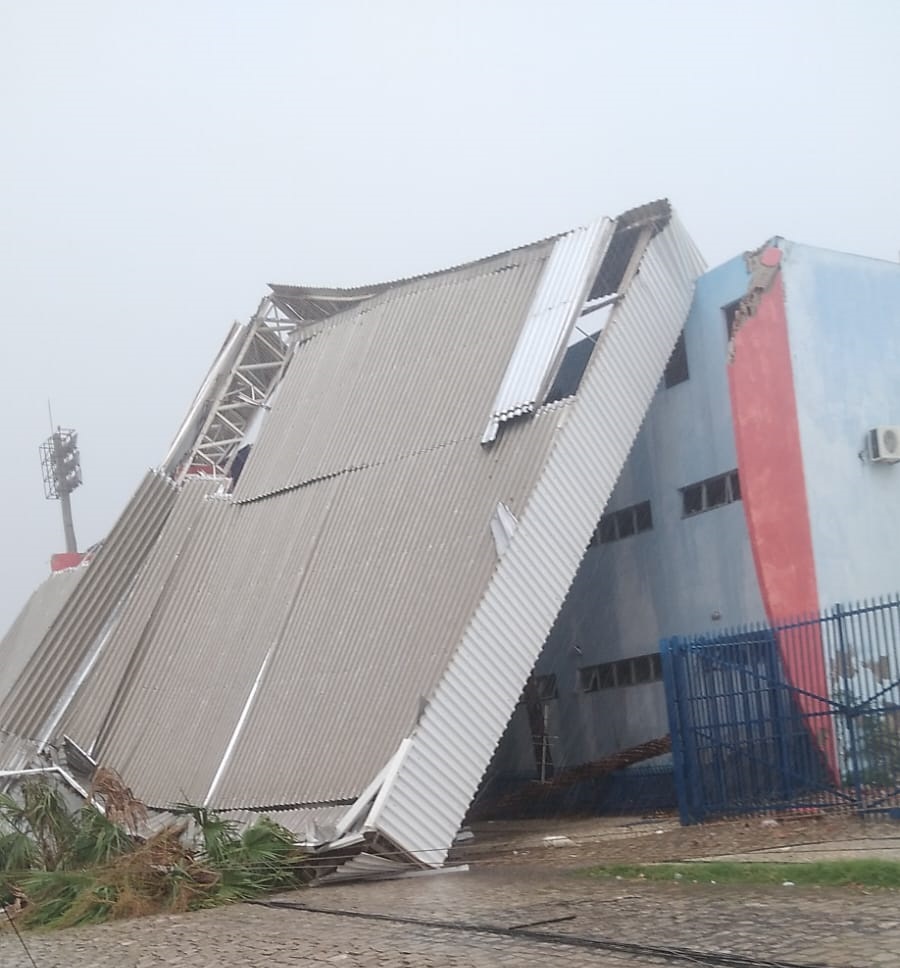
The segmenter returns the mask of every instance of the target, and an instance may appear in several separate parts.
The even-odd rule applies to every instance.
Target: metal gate
[[[721,634],[663,640],[661,649],[681,822],[692,823],[727,814],[827,808],[866,812],[900,812],[900,596],[851,606],[834,606],[817,616],[767,627],[750,627]]]

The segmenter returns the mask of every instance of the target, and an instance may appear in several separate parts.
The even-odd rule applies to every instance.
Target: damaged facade
[[[667,203],[652,203],[622,216],[441,273],[350,290],[273,285],[249,325],[233,327],[159,469],[148,474],[90,566],[51,577],[2,643],[13,657],[0,690],[0,769],[56,765],[84,784],[93,763],[115,768],[139,797],[160,813],[179,801],[204,804],[243,822],[268,813],[323,855],[334,878],[440,865],[483,777],[541,777],[659,739],[668,732],[658,650],[661,638],[812,612],[831,602],[892,592],[900,586],[900,545],[890,538],[900,472],[885,449],[900,418],[900,266],[775,240],[708,273]],[[816,664],[785,657],[795,684],[822,695]]]
[[[900,265],[775,239],[700,276],[685,327],[535,671],[545,773],[596,760],[665,735],[669,729],[658,653],[660,639],[812,614],[833,603],[895,593],[900,586],[900,543],[893,538],[900,486],[900,463],[873,449],[872,430],[883,441],[900,423]],[[539,776],[533,711],[518,707],[492,767],[494,777]],[[816,695],[826,695],[824,666],[796,644],[784,657],[793,684]]]
[[[149,473],[0,702],[0,768],[11,771],[49,762],[77,774],[98,763],[118,771],[137,797],[160,812],[181,801],[201,804],[241,819],[268,813],[320,852],[333,856],[336,877],[442,863],[551,629],[649,406],[688,310],[702,261],[666,202],[658,202],[572,232],[444,272],[350,291],[274,286],[249,326],[233,328],[161,466]],[[571,363],[584,332],[591,348]]]

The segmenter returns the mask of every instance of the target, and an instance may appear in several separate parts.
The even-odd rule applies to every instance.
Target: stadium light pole
[[[66,547],[67,553],[77,553],[77,548],[71,504],[71,494],[82,482],[80,455],[77,444],[77,431],[57,427],[56,431],[40,445],[40,451],[45,497],[49,500],[59,500],[61,506]]]

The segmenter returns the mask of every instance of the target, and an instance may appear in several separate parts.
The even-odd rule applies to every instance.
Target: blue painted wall
[[[681,487],[736,468],[727,378],[727,332],[722,307],[744,295],[748,276],[743,258],[737,258],[700,279],[685,330],[690,379],[657,393],[607,508],[608,512],[650,499],[654,529],[589,549],[535,671],[539,675],[555,673],[560,697],[551,703],[552,750],[557,767],[588,761],[668,733],[663,686],[659,682],[588,693],[579,689],[579,668],[656,651],[661,637],[762,618],[763,614],[740,501],[687,519],[682,514]],[[517,770],[528,758],[510,736],[501,761]]]
[[[791,352],[819,597],[823,605],[900,590],[900,464],[874,464],[860,458],[866,431],[877,425],[900,424],[900,265],[785,242],[783,265]]]
[[[660,638],[764,620],[764,613],[741,501],[684,519],[679,488],[737,467],[728,381],[728,341],[723,307],[745,295],[749,276],[743,255],[702,276],[685,327],[690,380],[658,391],[606,510],[613,511],[650,499],[653,530],[589,549],[534,673],[556,675],[559,698],[550,702],[551,749],[557,768],[588,761],[666,734],[668,728],[663,691],[659,682],[587,693],[578,688],[580,668],[656,651]],[[900,465],[875,465],[859,458],[867,429],[882,424],[900,424],[900,266],[775,240],[782,250],[790,346],[820,603],[824,605],[900,590],[900,541],[897,536],[900,507]],[[498,752],[495,768],[520,775],[533,763],[527,718],[520,708]]]

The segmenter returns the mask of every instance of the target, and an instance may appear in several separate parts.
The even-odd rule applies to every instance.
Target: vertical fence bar
[[[766,640],[766,668],[769,687],[770,731],[776,750],[780,800],[787,801],[792,793],[793,785],[791,780],[789,767],[788,740],[792,727],[789,704],[782,688],[782,678],[778,655],[777,639],[770,630],[765,630]]]
[[[846,721],[850,762],[850,772],[856,803],[862,803],[862,791],[856,722],[857,714],[856,705],[859,700],[850,692],[850,659],[845,631],[842,605],[836,604],[832,610],[836,620],[837,646],[843,665],[842,673],[843,687],[843,696],[841,700],[841,709]],[[854,669],[854,674],[859,670]]]
[[[683,694],[678,685],[678,675],[682,664],[679,646],[681,640],[674,638],[660,641],[660,649],[663,678],[672,745],[673,771],[680,821],[684,826],[691,823],[687,792],[687,777],[688,773],[684,747],[685,735],[680,714],[680,698]]]

